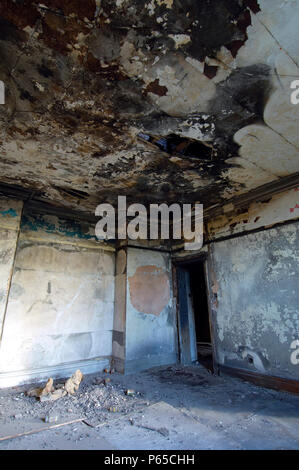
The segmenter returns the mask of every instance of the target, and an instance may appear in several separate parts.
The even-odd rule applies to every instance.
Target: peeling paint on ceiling
[[[115,203],[118,195],[126,195],[131,202],[201,202],[209,206],[262,185],[299,171],[298,107],[290,104],[290,83],[299,77],[299,48],[296,42],[299,1],[268,0],[147,0],[85,0],[46,0],[41,3],[27,0],[3,0],[0,5],[0,78],[6,85],[6,104],[0,106],[0,182],[30,189],[54,205],[92,212],[101,201]],[[175,141],[177,145],[169,147],[153,145],[160,139],[165,142]],[[139,139],[140,135],[149,135],[149,139]]]

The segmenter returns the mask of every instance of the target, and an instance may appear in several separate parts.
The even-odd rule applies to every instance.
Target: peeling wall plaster
[[[292,351],[290,347],[292,341],[298,338],[299,326],[298,299],[298,263],[299,251],[298,228],[298,188],[281,193],[260,202],[251,203],[247,209],[237,209],[231,204],[223,207],[223,215],[210,220],[206,226],[206,239],[209,243],[195,253],[182,251],[173,255],[175,259],[187,259],[205,253],[208,260],[208,275],[210,287],[210,304],[212,312],[216,359],[220,364],[280,377],[298,379],[298,369],[290,361]]]
[[[149,250],[138,249],[129,247],[127,251],[128,260],[127,271],[128,275],[127,290],[126,313],[126,371],[144,369],[158,365],[175,363],[177,361],[176,338],[176,323],[175,310],[172,299],[173,299],[171,276],[171,264],[169,255]],[[155,297],[155,290],[152,288],[153,280],[148,283],[144,282],[139,291],[138,296],[138,304],[137,306],[134,298],[135,294],[132,288],[131,281],[135,274],[139,272],[148,272],[148,266],[154,267],[156,273],[158,273],[164,285],[166,280],[168,287],[163,293],[159,292],[161,298]],[[149,296],[152,296],[152,304],[155,305],[155,309],[151,311],[148,310],[148,302]],[[159,314],[149,314],[155,311],[160,310]]]
[[[69,222],[66,230],[67,222],[51,216],[38,216],[26,214],[22,221],[6,314],[0,353],[0,386],[14,385],[21,382],[45,378],[49,375],[62,376],[78,367],[87,373],[100,370],[109,363],[112,352],[112,337],[114,306],[114,276],[115,262],[113,250],[101,245],[88,237],[80,236],[85,233],[83,227]],[[5,286],[6,262],[0,268],[1,286]],[[11,257],[7,260],[11,267]]]
[[[23,203],[19,201],[4,198],[0,198],[0,203],[0,333],[2,331],[5,314],[7,299],[11,278],[16,247],[20,223],[20,219]]]
[[[290,224],[261,232],[216,243],[212,247],[212,267],[214,274],[214,296],[216,300],[213,304],[213,316],[215,324],[217,356],[219,364],[261,372],[270,375],[299,379],[299,370],[290,360],[291,352],[290,345],[298,336],[299,326],[298,299],[298,271],[299,251],[298,224]]]
[[[299,187],[291,190],[278,194],[263,202],[258,202],[250,204],[247,210],[242,209],[236,210],[233,206],[227,209],[223,215],[209,221],[207,225],[207,233],[206,238],[211,240],[216,238],[225,237],[248,231],[259,229],[276,224],[298,219],[299,215]],[[225,211],[227,206],[223,207]]]

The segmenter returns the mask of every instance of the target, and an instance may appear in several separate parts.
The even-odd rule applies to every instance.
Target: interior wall
[[[209,221],[206,228],[207,229],[206,238],[211,241],[217,239],[225,237],[233,236],[244,233],[265,228],[272,225],[294,220],[298,219],[299,215],[299,187],[294,189],[285,191],[271,197],[267,198],[263,201],[252,203],[245,209],[240,209],[228,206],[224,206],[224,214]]]
[[[103,245],[95,239],[92,228],[81,224],[59,219],[55,216],[35,215],[25,213],[22,218],[9,297],[8,301],[0,353],[0,386],[9,386],[26,381],[67,375],[79,368],[85,373],[100,370],[108,365],[112,354],[112,339],[114,300],[114,280],[115,258],[114,249]]]
[[[116,252],[115,286],[114,318],[112,344],[112,349],[114,365],[117,371],[122,373],[125,371],[126,349],[126,308],[127,268],[127,252],[125,246]]]
[[[216,240],[209,245],[209,268],[211,304],[218,364],[258,372],[262,374],[299,380],[299,367],[291,362],[291,343],[299,338],[299,319],[298,270],[299,252],[298,201],[298,190],[293,190],[278,195],[263,203],[252,204],[245,212],[223,217],[212,222],[209,227],[209,233]],[[217,241],[217,238],[231,235],[236,237]],[[250,233],[255,227],[261,230]],[[281,224],[269,228],[276,223]]]
[[[119,359],[127,372],[177,362],[177,330],[171,271],[171,257],[169,253],[147,248],[126,247],[118,251],[115,276],[115,249],[96,240],[91,227],[50,216],[22,212],[22,202],[1,198],[0,203],[0,319],[3,323],[0,353],[0,386],[8,386],[37,379],[67,375],[79,366],[83,372],[93,372],[107,366],[112,356]],[[290,361],[292,341],[298,339],[299,323],[297,308],[298,300],[295,283],[298,276],[298,226],[294,222],[298,215],[298,189],[271,198],[267,201],[253,204],[245,211],[232,211],[209,223],[207,228],[211,240],[201,251],[208,252],[210,299],[218,363],[284,377],[298,377],[298,366],[293,366]],[[288,223],[268,229],[269,224]],[[220,237],[233,236],[237,237],[220,241]],[[180,256],[189,256],[190,252],[185,252]],[[256,228],[261,231],[251,233]]]
[[[176,314],[174,306],[170,254],[146,249],[128,247],[127,252],[126,334],[126,372],[144,369],[158,365],[172,364],[177,362],[177,341]]]
[[[292,364],[291,356],[294,351],[291,347],[292,342],[299,339],[299,302],[297,285],[299,276],[298,267],[299,250],[298,231],[299,203],[299,188],[295,188],[250,204],[245,208],[237,208],[231,205],[224,207],[222,215],[208,221],[206,225],[205,243],[201,250],[192,253],[184,250],[173,254],[174,261],[187,261],[205,253],[207,257],[207,278],[209,295],[208,299],[211,315],[212,340],[214,344],[215,362],[232,368],[289,379],[299,380],[299,369],[297,364]]]
[[[12,199],[4,198],[0,199],[0,332],[2,333],[8,295],[11,279],[14,259],[16,248],[19,229],[20,224],[20,220],[23,203]]]
[[[291,363],[291,343],[298,338],[299,326],[298,264],[299,258],[299,224],[290,224],[262,232],[214,244],[212,250],[212,261],[215,274],[214,292],[218,299],[214,303],[214,317],[216,325],[216,342],[218,362],[223,365],[255,370],[264,374],[299,379],[299,367]]]

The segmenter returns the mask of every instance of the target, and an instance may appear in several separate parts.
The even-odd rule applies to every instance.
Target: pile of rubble
[[[36,397],[38,400],[34,408],[36,413],[40,412],[44,413],[49,411],[56,416],[64,416],[71,412],[73,414],[85,417],[90,422],[101,422],[113,413],[116,417],[120,414],[127,414],[138,408],[148,405],[144,400],[142,392],[137,392],[133,389],[127,389],[115,381],[111,382],[110,374],[114,373],[114,369],[104,369],[104,374],[97,377],[87,377],[82,383],[83,375],[79,369],[64,383],[58,383],[54,385],[54,380],[50,377],[43,387],[30,389],[25,393],[29,397]],[[27,407],[32,406],[32,403],[27,402]],[[53,405],[43,402],[55,402]]]
[[[58,384],[54,389],[53,378],[49,378],[46,384],[43,388],[35,388],[28,391],[27,394],[30,397],[37,397],[41,402],[48,401],[54,401],[67,395],[74,395],[78,389],[83,378],[83,374],[79,369],[63,384]]]

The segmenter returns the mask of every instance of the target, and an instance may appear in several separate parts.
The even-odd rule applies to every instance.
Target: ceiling
[[[30,197],[64,208],[93,213],[97,204],[104,202],[115,203],[118,195],[127,195],[129,202],[202,202],[206,206],[217,204],[266,184],[278,181],[299,171],[299,135],[298,131],[299,107],[290,103],[291,82],[299,78],[299,44],[296,39],[299,1],[291,0],[58,0],[31,1],[27,0],[1,0],[0,7],[0,77],[6,88],[6,104],[0,106],[0,182],[16,189],[25,189]]]

